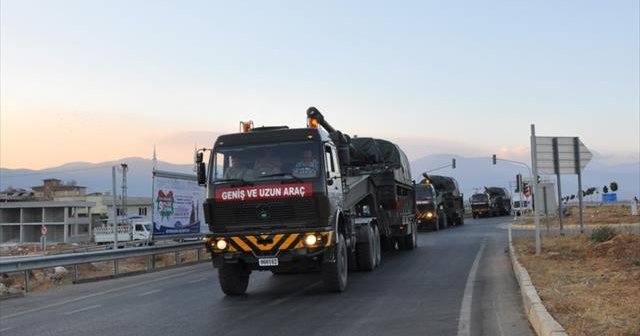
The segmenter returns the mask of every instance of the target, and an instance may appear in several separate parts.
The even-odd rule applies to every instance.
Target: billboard
[[[160,238],[191,237],[198,236],[208,231],[207,227],[203,221],[204,218],[202,206],[204,199],[204,188],[198,185],[196,176],[185,174],[162,171],[153,171],[153,193],[152,197],[153,205],[152,222],[153,220],[153,230],[152,234],[155,239]]]

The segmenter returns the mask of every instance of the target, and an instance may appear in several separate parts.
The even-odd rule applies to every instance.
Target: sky
[[[102,162],[131,156],[150,157],[155,145],[160,160],[176,163],[192,162],[194,146],[210,147],[216,135],[237,131],[239,120],[253,120],[256,125],[305,126],[305,110],[315,105],[335,127],[346,133],[390,139],[403,147],[411,160],[437,153],[479,157],[497,153],[500,157],[528,161],[530,125],[535,123],[537,135],[576,136],[608,163],[640,162],[640,9],[638,0],[592,1],[400,1],[55,1],[1,0],[0,11],[0,167],[42,169],[70,162]]]

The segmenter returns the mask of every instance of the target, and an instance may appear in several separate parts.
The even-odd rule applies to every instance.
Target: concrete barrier
[[[514,248],[512,242],[512,237],[511,228],[510,226],[508,231],[509,239],[509,251],[515,276],[521,291],[525,312],[533,328],[539,336],[566,336],[567,334],[563,327],[551,316],[544,306],[535,288],[527,271],[519,262]]]

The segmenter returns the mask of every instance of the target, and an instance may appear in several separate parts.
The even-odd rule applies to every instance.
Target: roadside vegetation
[[[520,261],[530,274],[532,280],[545,306],[554,317],[567,331],[569,335],[640,335],[640,234],[626,232],[609,227],[598,227],[589,235],[542,237],[542,254],[536,257],[534,238],[514,238],[514,245],[518,253]],[[609,208],[589,213],[604,218],[609,218]]]
[[[583,215],[584,225],[591,225],[599,226],[604,224],[613,225],[626,225],[640,222],[640,216],[631,216],[630,205],[612,205],[608,206],[585,206]],[[571,205],[567,209],[568,213],[563,219],[564,225],[579,225],[579,207]],[[559,221],[557,216],[550,216],[548,220],[543,216],[540,216],[540,222],[543,227],[548,225],[551,229],[559,227]],[[534,224],[534,219],[533,215],[528,215],[514,222],[515,226],[524,225],[530,225]]]

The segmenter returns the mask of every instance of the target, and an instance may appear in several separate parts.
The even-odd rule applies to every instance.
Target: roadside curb
[[[512,233],[510,225],[508,231],[509,247],[509,251],[515,276],[521,291],[525,312],[531,324],[536,332],[538,336],[564,336],[568,335],[564,329],[551,315],[544,306],[536,290],[526,269],[520,263],[512,243]]]

